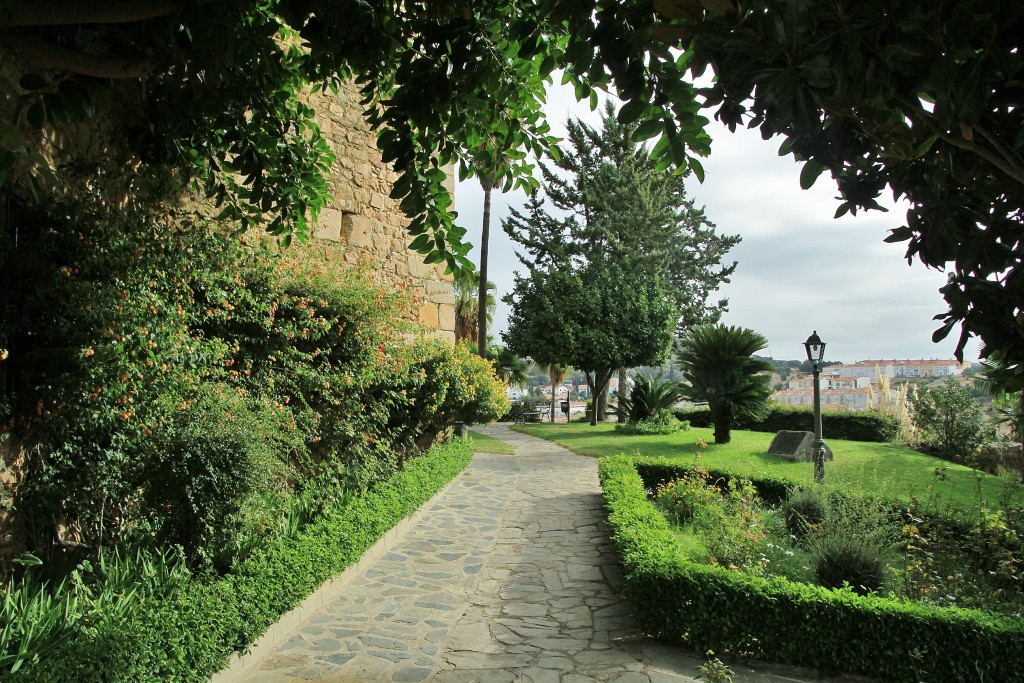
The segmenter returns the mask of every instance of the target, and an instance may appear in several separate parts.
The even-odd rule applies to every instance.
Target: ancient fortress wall
[[[451,276],[443,276],[443,266],[424,264],[423,257],[409,250],[410,239],[405,231],[408,222],[398,207],[398,202],[388,197],[396,175],[382,162],[373,137],[362,117],[357,88],[347,85],[337,96],[319,93],[310,98],[321,122],[322,133],[329,142],[337,158],[329,180],[333,201],[321,212],[316,238],[343,245],[343,258],[350,264],[366,258],[372,263],[381,279],[413,287],[418,302],[417,319],[438,335],[454,343],[455,317]],[[450,191],[454,191],[453,174],[449,173]]]

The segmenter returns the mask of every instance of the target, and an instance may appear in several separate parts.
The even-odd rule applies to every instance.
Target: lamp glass
[[[808,360],[814,363],[818,363],[823,360],[825,344],[818,336],[815,330],[804,344],[806,351]]]

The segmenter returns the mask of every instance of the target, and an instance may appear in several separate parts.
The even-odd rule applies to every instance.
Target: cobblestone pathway
[[[643,639],[615,588],[619,581],[618,566],[602,522],[603,514],[595,461],[499,425],[476,428],[517,446],[517,455],[478,455],[453,485],[429,503],[417,522],[390,550],[347,585],[340,596],[324,605],[267,655],[235,677],[237,683],[393,681],[397,682],[578,683],[607,680],[622,683],[667,683],[696,681],[700,662],[685,652]],[[767,683],[812,679],[735,667],[736,681]]]

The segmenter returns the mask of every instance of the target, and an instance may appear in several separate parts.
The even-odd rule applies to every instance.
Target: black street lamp
[[[814,429],[814,439],[812,446],[814,461],[814,482],[821,483],[824,479],[825,444],[822,437],[822,427],[820,397],[820,376],[821,364],[824,356],[825,344],[814,331],[804,344],[808,360],[812,366],[813,373]]]

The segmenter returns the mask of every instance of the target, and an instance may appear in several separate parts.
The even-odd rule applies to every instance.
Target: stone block
[[[317,238],[336,242],[340,241],[341,237],[343,214],[336,209],[330,208],[325,208],[321,210],[314,235]]]
[[[439,329],[439,314],[437,305],[428,303],[421,306],[417,315],[417,321],[426,326],[432,329]]]
[[[437,305],[438,313],[438,329],[448,331],[454,332],[455,328],[455,310],[454,305],[444,303]]]
[[[770,445],[768,450],[770,454],[777,455],[791,461],[802,462],[812,462],[814,458],[812,447],[814,436],[813,432],[780,430],[776,435]],[[833,453],[826,443],[825,448],[825,459],[829,461],[833,460]]]
[[[367,217],[354,214],[344,214],[341,223],[341,236],[345,244],[354,247],[367,249],[372,245],[375,228],[375,222]]]
[[[409,273],[413,278],[433,279],[436,277],[435,264],[425,264],[421,255],[410,252],[408,253]]]

